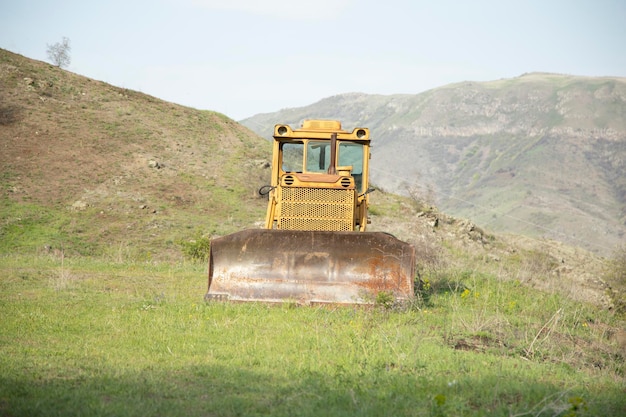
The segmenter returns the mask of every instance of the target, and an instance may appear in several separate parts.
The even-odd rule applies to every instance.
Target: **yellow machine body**
[[[212,240],[209,255],[209,286],[206,298],[210,300],[257,301],[277,302],[287,300],[308,303],[372,304],[382,291],[400,300],[412,299],[415,264],[415,252],[412,246],[383,232],[367,232],[369,188],[370,133],[368,128],[356,128],[351,131],[343,130],[340,122],[331,120],[306,120],[298,130],[282,123],[274,127],[271,184],[265,188],[268,195],[268,206],[264,229],[250,229]]]

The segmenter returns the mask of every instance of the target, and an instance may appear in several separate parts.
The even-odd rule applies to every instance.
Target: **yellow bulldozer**
[[[260,193],[268,196],[268,206],[264,229],[249,229],[210,240],[208,290],[205,299],[214,300],[276,302],[291,301],[304,304],[326,303],[339,304],[371,304],[381,300],[410,301],[414,293],[415,251],[411,245],[383,232],[365,232],[368,221],[369,183],[370,129],[357,127],[351,131],[343,130],[340,122],[332,120],[305,120],[300,128],[294,129],[284,123],[274,126],[271,184],[261,188]]]

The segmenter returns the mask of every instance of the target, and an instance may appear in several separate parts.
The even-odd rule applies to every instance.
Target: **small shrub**
[[[435,275],[436,273],[445,269],[446,265],[446,261],[442,254],[442,249],[440,244],[427,239],[420,239],[412,242],[416,252],[417,262],[417,271],[418,279],[422,279],[422,277]]]
[[[382,306],[386,309],[390,309],[394,304],[395,300],[395,297],[393,293],[388,291],[382,291],[377,293],[376,298],[376,305],[378,305]]]
[[[530,250],[526,255],[522,262],[523,270],[527,271],[534,276],[543,276],[547,275],[559,265],[558,261],[546,251],[536,250]]]
[[[8,126],[16,122],[20,119],[20,108],[16,106],[2,106],[0,109],[0,125]]]
[[[418,212],[432,213],[436,210],[434,202],[435,202],[435,194],[433,186],[430,184],[422,186],[416,185],[411,186],[407,186],[407,191],[413,204],[415,210]]]
[[[206,236],[198,236],[192,239],[178,241],[184,256],[188,259],[198,261],[207,261],[210,247],[210,238]]]
[[[433,293],[433,288],[428,277],[422,278],[418,275],[414,281],[414,289],[416,301],[420,304],[426,305],[430,304],[431,297]]]
[[[612,257],[607,263],[604,275],[604,279],[610,287],[609,295],[614,305],[615,313],[619,315],[626,315],[626,245],[616,249]]]

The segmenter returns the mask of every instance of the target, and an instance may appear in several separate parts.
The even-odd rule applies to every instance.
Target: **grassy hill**
[[[269,142],[219,113],[194,110],[74,74],[0,49],[0,344],[0,416],[94,415],[313,415],[538,415],[621,415],[626,409],[623,393],[626,334],[623,329],[623,273],[626,264],[612,263],[588,251],[552,240],[490,233],[476,223],[441,212],[419,193],[407,196],[378,191],[371,194],[372,230],[384,230],[412,243],[417,248],[419,272],[416,300],[409,306],[379,305],[370,308],[300,307],[288,301],[278,306],[201,302],[206,289],[207,262],[186,256],[184,248],[202,239],[256,226],[263,219],[266,202],[256,190],[268,181]]]
[[[35,251],[47,247],[85,255],[136,256],[178,257],[179,251],[175,242],[202,233],[225,234],[249,225],[262,218],[265,204],[256,197],[256,190],[265,182],[270,149],[268,142],[219,113],[197,110],[164,102],[153,97],[96,81],[1,50],[0,55],[0,81],[3,87],[0,105],[2,150],[0,157],[2,184],[2,251]]]
[[[445,211],[455,216],[468,218],[492,230],[555,239],[607,255],[626,237],[626,79],[606,77],[597,78],[538,73],[531,73],[517,78],[488,82],[467,82],[440,87],[417,95],[368,95],[355,93],[333,96],[305,107],[254,116],[241,122],[260,134],[270,131],[275,120],[297,125],[305,118],[338,118],[349,124],[371,127],[374,147],[372,162],[374,183],[386,190],[407,195],[417,193],[429,198]]]

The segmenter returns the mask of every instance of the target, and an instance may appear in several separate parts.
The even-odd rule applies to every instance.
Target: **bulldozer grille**
[[[351,189],[338,189],[291,187],[283,187],[279,207],[277,228],[287,230],[332,231],[354,231],[355,192]]]

